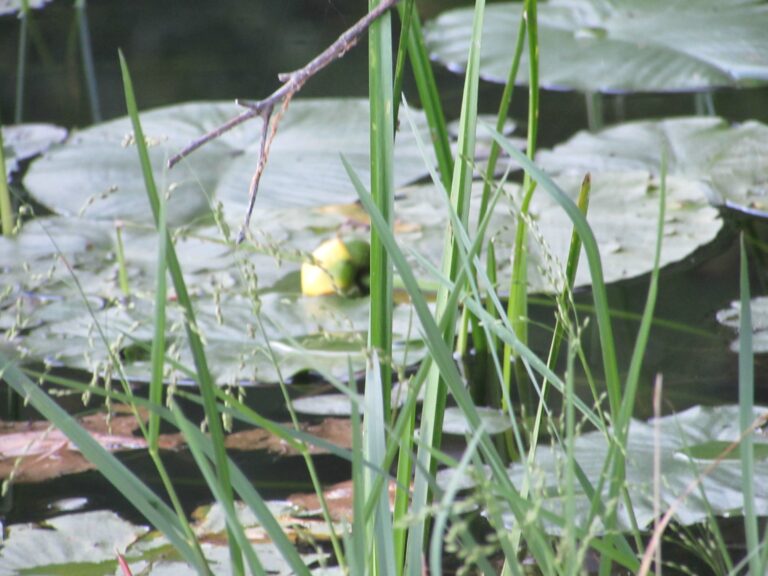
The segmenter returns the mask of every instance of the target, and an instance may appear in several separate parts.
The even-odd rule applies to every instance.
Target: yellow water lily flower
[[[358,276],[367,272],[369,261],[370,246],[364,240],[352,239],[345,241],[339,238],[333,238],[323,242],[312,252],[313,262],[303,262],[301,269],[301,289],[303,294],[309,296],[315,296],[335,294],[350,295],[360,291],[357,284]]]

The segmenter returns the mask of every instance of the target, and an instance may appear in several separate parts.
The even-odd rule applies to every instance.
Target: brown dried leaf
[[[26,422],[0,422],[0,478],[7,480],[12,474],[15,482],[39,482],[64,475],[81,472],[92,469],[93,465],[84,458],[76,446],[60,431],[44,421]],[[146,448],[146,443],[143,438],[134,435],[138,427],[135,417],[129,412],[130,408],[123,406],[114,406],[111,418],[105,413],[92,414],[78,419],[80,423],[102,447],[111,452],[142,449]],[[161,435],[160,448],[171,449],[178,447],[182,441],[178,435]]]
[[[353,518],[353,482],[349,480],[331,486],[323,492],[331,517],[335,522],[344,520],[351,522]],[[308,515],[318,515],[322,512],[318,496],[314,493],[297,493],[289,496],[288,501]],[[388,488],[389,493],[390,505],[394,504],[397,487],[395,480],[390,480]]]
[[[269,450],[270,452],[286,456],[299,455],[297,451],[285,441],[263,429],[253,429],[230,434],[227,438],[225,444],[227,448],[237,450]],[[351,424],[348,419],[328,418],[317,424],[302,424],[301,429],[304,432],[332,443],[342,448],[352,449]],[[326,454],[327,450],[310,444],[309,449],[310,454]]]

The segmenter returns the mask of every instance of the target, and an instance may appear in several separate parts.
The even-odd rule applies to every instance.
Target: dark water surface
[[[125,115],[117,52],[121,47],[130,66],[140,108],[144,109],[187,101],[264,97],[278,86],[277,74],[301,67],[362,15],[366,3],[356,0],[226,0],[215,2],[199,0],[135,0],[93,2],[87,5],[103,119]],[[650,414],[650,389],[655,373],[664,373],[666,411],[696,404],[736,403],[737,397],[737,357],[727,348],[736,334],[716,324],[714,314],[738,297],[738,218],[728,215],[724,232],[712,245],[701,248],[686,262],[667,268],[662,275],[657,316],[704,332],[696,336],[660,327],[653,331],[643,374],[644,388],[638,399],[638,417]],[[88,126],[92,121],[82,71],[72,3],[59,0],[33,15],[23,120],[52,122],[70,127]],[[50,499],[84,490],[113,502],[114,497],[95,473],[57,481],[56,486],[16,486],[16,503],[7,510],[6,521],[14,522],[42,516]],[[367,51],[364,43],[307,84],[300,97],[367,95]],[[587,126],[583,95],[546,91],[542,96],[540,146],[551,146]],[[693,114],[694,96],[679,94],[605,98],[606,121]],[[19,22],[13,17],[0,18],[0,116],[8,124],[14,116]],[[712,95],[717,113],[733,121],[752,119],[768,121],[768,90],[721,90]],[[648,279],[644,277],[610,286],[609,295],[613,308],[641,313]],[[461,79],[439,68],[436,72],[448,115],[457,115],[462,90]],[[615,333],[620,342],[622,366],[626,369],[638,322],[618,320]],[[751,250],[753,296],[767,293],[765,255]],[[255,462],[270,469],[270,481],[305,476],[297,458],[294,463]],[[757,402],[768,404],[768,368],[765,357],[756,358]],[[484,83],[481,90],[481,110],[493,113],[502,88]],[[525,89],[519,89],[512,113],[524,132],[526,110]],[[336,463],[328,466],[329,482],[348,478],[348,471]],[[551,321],[551,308],[533,307],[534,320]],[[429,13],[465,2],[434,2],[424,4]],[[207,491],[195,483],[186,496],[207,500]],[[419,104],[410,79],[405,86],[410,103]],[[767,226],[753,225],[753,234],[768,239]],[[534,336],[533,342],[543,353],[549,341]],[[297,489],[283,485],[283,493]],[[588,294],[578,297],[588,303]]]

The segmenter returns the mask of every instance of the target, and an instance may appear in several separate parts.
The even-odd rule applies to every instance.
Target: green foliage
[[[657,0],[640,2],[635,21],[619,25],[626,7],[530,0],[521,5],[475,3],[468,33],[461,12],[448,13],[429,26],[426,44],[416,1],[400,3],[403,30],[394,70],[391,15],[378,20],[369,31],[370,101],[295,101],[279,129],[257,203],[254,231],[242,246],[232,243],[228,229],[239,220],[261,125],[232,131],[169,173],[165,158],[228,113],[223,104],[190,104],[139,114],[125,59],[120,55],[128,117],[93,126],[33,164],[24,181],[35,198],[62,216],[32,220],[15,239],[0,239],[0,264],[18,286],[0,295],[2,309],[18,312],[0,327],[43,357],[48,335],[60,358],[80,356],[96,377],[118,377],[124,391],[94,388],[50,374],[40,379],[148,410],[148,422],[140,424],[170,506],[91,437],[9,358],[0,353],[0,369],[6,382],[67,436],[165,537],[152,544],[131,535],[129,561],[149,571],[192,568],[198,572],[324,574],[327,553],[306,554],[288,535],[279,504],[266,502],[225,451],[225,425],[237,421],[269,431],[302,456],[317,497],[339,574],[391,576],[441,574],[446,553],[480,573],[528,574],[528,557],[543,574],[579,574],[588,555],[598,555],[601,574],[638,570],[647,532],[660,510],[676,510],[679,525],[712,520],[719,514],[743,513],[750,572],[763,573],[768,553],[756,519],[768,511],[768,492],[752,479],[766,476],[765,440],[751,433],[767,416],[754,402],[754,364],[746,251],[742,247],[739,355],[739,407],[696,408],[647,423],[633,419],[658,299],[661,269],[714,239],[723,225],[711,203],[747,206],[745,198],[763,179],[764,126],[752,122],[732,129],[717,119],[687,119],[627,124],[536,154],[540,118],[538,85],[574,79],[551,67],[557,22],[572,38],[577,61],[594,64],[591,49],[625,60],[635,79],[659,68],[657,52],[676,57],[649,88],[690,87],[680,70],[690,63],[684,50],[661,44],[672,20],[659,21]],[[350,221],[371,226],[371,245],[355,239],[344,261],[370,267],[370,298],[300,295],[297,268],[332,266],[309,254],[322,239],[338,235]],[[285,378],[311,368],[337,389],[351,418],[351,449],[341,448],[302,431]],[[160,452],[160,425],[172,426],[181,433],[216,503],[206,518],[228,542],[212,553],[200,524],[190,525]],[[630,359],[620,358],[607,283],[648,273],[648,290]],[[319,447],[352,464],[351,523],[334,521],[310,449]],[[451,151],[440,95],[427,55],[427,45],[466,69],[455,151]],[[272,422],[220,384],[239,385],[245,365],[248,379],[278,381],[291,417],[290,426]],[[480,78],[496,69],[494,29],[501,25],[507,37],[502,55],[506,84],[494,130],[478,120]],[[529,292],[554,293],[557,319],[546,359],[529,346]],[[502,132],[519,75],[527,76],[529,109],[525,153]],[[462,346],[469,346],[468,326],[484,367],[484,390],[469,390],[453,354],[459,323]],[[729,46],[719,76],[710,70],[715,59],[709,47],[699,80],[759,77],[762,64],[733,63],[740,52]],[[642,50],[655,64],[646,69],[610,43],[637,35],[655,22],[660,32]],[[765,19],[764,7],[743,1],[722,9],[723,22],[750,31]],[[414,75],[424,116],[399,101],[407,60]],[[524,171],[522,186],[495,177],[502,153]],[[611,85],[573,65],[590,90],[633,88],[620,73]],[[23,316],[23,297],[28,290],[64,296]],[[675,6],[673,13],[707,23],[715,5],[707,0],[695,15],[688,1]],[[591,287],[593,317],[586,321],[571,292],[579,286]],[[443,433],[463,436],[467,443],[460,457],[443,449]],[[202,430],[180,407],[177,396],[204,408]],[[127,378],[141,374],[150,384],[148,399],[134,397]],[[478,162],[478,142],[487,133],[491,139],[490,161],[484,171]],[[107,281],[106,253],[117,250],[119,281]],[[711,529],[724,565],[737,570],[716,527]],[[586,400],[576,394],[576,379],[583,374],[594,396]],[[264,530],[272,542],[253,544],[248,527]],[[694,29],[679,44],[708,47]],[[196,383],[194,390],[166,387],[181,376]],[[455,29],[463,39],[446,48],[446,34]],[[588,355],[582,340],[591,329],[596,340]],[[77,561],[115,565],[101,554]],[[401,188],[428,173],[433,183]],[[484,516],[485,533],[470,524],[476,514]],[[354,385],[359,371],[366,371],[363,394]],[[419,370],[408,378],[401,369],[417,361]],[[171,544],[174,558],[152,558]],[[110,288],[85,291],[83,282]],[[658,486],[649,472],[660,465]],[[51,265],[66,257],[66,271]]]

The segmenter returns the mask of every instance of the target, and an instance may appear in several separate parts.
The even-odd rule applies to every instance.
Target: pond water
[[[262,97],[278,87],[277,74],[299,68],[363,14],[360,0],[228,0],[214,3],[201,0],[133,1],[129,2],[101,1],[87,5],[102,117],[107,119],[125,115],[117,49],[122,49],[130,66],[141,110],[188,101]],[[648,417],[651,412],[651,384],[656,373],[664,374],[665,412],[697,404],[728,404],[737,402],[737,356],[728,349],[735,333],[717,323],[714,314],[738,298],[738,234],[741,229],[762,242],[768,241],[768,226],[751,220],[748,227],[738,215],[725,212],[726,225],[715,241],[700,249],[685,261],[667,268],[662,272],[656,316],[689,329],[683,338],[679,329],[656,327],[652,333],[641,380],[647,387],[638,396],[637,417]],[[50,122],[69,127],[86,127],[93,122],[81,70],[72,3],[57,1],[33,14],[30,32],[31,45],[23,113],[24,122]],[[91,509],[112,505],[120,498],[94,472],[39,485],[18,485],[3,504],[6,523],[40,519],[52,513],[48,505],[56,499],[88,494]],[[604,97],[605,124],[625,120],[690,115],[695,111],[695,97],[689,94],[639,94]],[[588,125],[584,96],[577,93],[546,91],[542,94],[540,146],[552,147]],[[308,83],[300,97],[367,95],[367,50],[362,45]],[[302,461],[250,455],[241,461],[270,483],[259,486],[266,497],[283,495],[308,488]],[[711,97],[716,114],[734,122],[750,119],[768,122],[768,89],[717,90]],[[20,24],[12,17],[0,17],[0,115],[6,123],[14,116],[16,52]],[[647,276],[611,285],[608,292],[612,307],[634,313],[641,313],[647,286]],[[207,490],[195,473],[192,458],[181,454],[175,467],[182,494],[191,507],[207,500]],[[448,116],[457,116],[462,90],[461,78],[438,66],[436,71]],[[285,417],[276,387],[249,388],[247,401],[257,403],[265,417]],[[753,296],[766,293],[766,253],[754,247],[750,254]],[[637,327],[636,320],[616,320],[622,366],[627,366]],[[768,404],[768,364],[764,355],[756,357],[756,404]],[[336,483],[349,477],[348,468],[329,456],[318,460],[325,480]],[[480,99],[481,111],[494,113],[502,88],[483,82]],[[525,91],[521,87],[516,95],[512,113],[523,134],[526,112]],[[536,304],[530,313],[536,322],[551,323],[552,308]],[[426,15],[466,2],[420,2]],[[136,454],[124,458],[135,470],[151,470],[151,462]],[[542,352],[549,346],[546,331],[532,333],[533,348]],[[404,85],[411,104],[419,105],[411,78]],[[316,384],[305,378],[295,384],[297,396]],[[589,292],[580,292],[576,301],[589,303]]]

